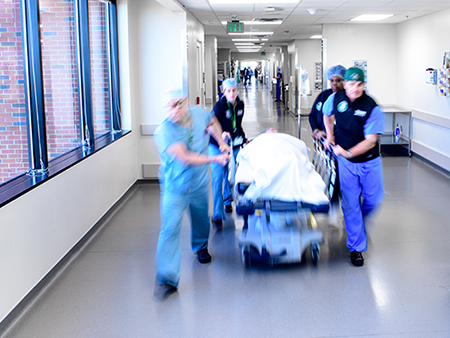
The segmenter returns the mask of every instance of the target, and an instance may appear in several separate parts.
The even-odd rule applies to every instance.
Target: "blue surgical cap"
[[[327,77],[329,81],[331,77],[332,76],[338,76],[344,79],[345,73],[347,69],[341,65],[335,65],[337,66],[330,67],[327,72]]]
[[[237,88],[237,83],[235,79],[233,78],[229,78],[224,81],[223,82],[222,86],[224,91],[229,87],[233,87]]]
[[[168,105],[170,101],[178,99],[186,98],[187,96],[186,94],[185,96],[183,89],[179,88],[174,88],[176,89],[170,89],[166,91],[163,97],[163,103],[164,105]]]

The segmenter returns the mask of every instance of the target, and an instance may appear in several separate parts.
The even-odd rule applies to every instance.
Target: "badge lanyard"
[[[233,132],[236,132],[237,129],[236,124],[236,115],[234,107],[231,107],[230,103],[227,101],[228,106],[231,113],[231,119],[233,130]]]

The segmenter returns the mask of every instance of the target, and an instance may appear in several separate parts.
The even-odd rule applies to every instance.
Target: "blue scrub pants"
[[[281,83],[277,83],[276,88],[276,100],[278,100],[279,101],[281,97]]]
[[[230,205],[233,201],[231,190],[234,187],[230,187],[228,179],[228,165],[224,166],[214,162],[210,164],[211,170],[212,193],[213,197],[213,217],[215,220],[222,219],[226,218],[224,207],[224,205]],[[209,157],[214,156],[221,154],[220,150],[217,146],[210,144],[208,148]],[[241,147],[237,147],[233,149],[233,157],[232,161],[236,162],[236,158],[239,151]],[[231,174],[235,176],[235,172]],[[235,164],[233,167],[235,168]]]
[[[353,163],[340,156],[338,159],[340,190],[342,200],[341,204],[344,216],[345,226],[347,233],[347,245],[350,251],[354,251],[363,252],[367,250],[367,237],[365,225],[365,217],[369,216],[380,204],[384,196],[382,168],[381,156],[363,163]]]
[[[161,198],[161,206],[162,226],[158,241],[156,258],[157,278],[158,284],[166,283],[178,287],[180,274],[181,258],[181,233],[183,213],[189,207],[191,223],[191,246],[194,253],[202,249],[207,248],[210,231],[210,223],[208,213],[208,198],[209,194],[207,182],[198,187],[193,187],[189,193],[182,193],[174,191],[163,191]]]

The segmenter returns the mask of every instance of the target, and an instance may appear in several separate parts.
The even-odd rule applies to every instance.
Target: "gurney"
[[[248,226],[244,227],[238,241],[241,250],[243,262],[246,267],[257,264],[271,265],[301,262],[305,251],[309,246],[313,263],[317,263],[320,255],[320,245],[324,240],[322,232],[318,229],[314,213],[328,213],[329,205],[330,187],[334,187],[333,174],[336,164],[331,152],[322,147],[315,145],[314,164],[310,161],[307,148],[303,141],[286,134],[278,133],[274,134],[261,134],[241,150],[237,159],[238,164],[235,180],[236,212],[240,215],[248,215]],[[320,169],[320,173],[315,169]]]

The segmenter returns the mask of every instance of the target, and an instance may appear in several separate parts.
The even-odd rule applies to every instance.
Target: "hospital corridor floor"
[[[83,249],[45,290],[4,337],[10,338],[165,337],[259,337],[319,337],[450,338],[450,224],[449,220],[450,176],[417,156],[409,157],[389,150],[383,151],[382,160],[386,195],[378,213],[368,226],[369,241],[364,267],[353,267],[350,262],[341,212],[338,218],[338,226],[331,226],[327,215],[318,215],[318,225],[324,235],[318,262],[314,265],[307,249],[302,263],[282,266],[245,268],[238,243],[244,220],[233,211],[220,230],[211,227],[209,250],[214,260],[209,264],[200,264],[191,250],[189,241],[190,225],[186,215],[183,222],[181,275],[178,291],[163,299],[154,297],[156,246],[160,228],[160,190],[157,182],[136,184],[120,203],[115,212],[100,228]],[[240,84],[239,95],[246,105],[243,127],[249,138],[255,137],[270,127],[297,137],[299,120],[274,99],[267,86],[254,82],[245,88]],[[311,133],[306,115],[301,120],[301,137],[312,151]]]

